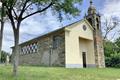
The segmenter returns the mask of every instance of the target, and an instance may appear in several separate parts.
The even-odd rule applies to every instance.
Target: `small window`
[[[60,46],[62,43],[62,37],[58,36],[54,36],[53,39],[53,49],[55,49],[59,47],[60,47]]]
[[[37,53],[38,51],[38,44],[36,43],[32,43],[34,44],[27,45],[21,48],[21,54],[26,54]]]

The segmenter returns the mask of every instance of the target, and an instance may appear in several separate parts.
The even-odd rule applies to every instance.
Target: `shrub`
[[[106,63],[106,67],[113,67],[120,68],[120,53],[114,53],[116,54],[111,54],[110,57],[106,57],[105,59]]]

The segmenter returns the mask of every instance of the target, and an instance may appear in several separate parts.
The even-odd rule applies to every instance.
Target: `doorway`
[[[83,68],[86,68],[87,67],[86,62],[86,52],[82,52],[83,64]]]

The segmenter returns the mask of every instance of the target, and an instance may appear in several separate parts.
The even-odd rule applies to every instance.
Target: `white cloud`
[[[115,16],[113,15],[118,16],[120,15],[120,0],[105,0],[105,2],[102,10],[100,10],[103,15],[104,13],[104,16],[110,16],[112,15]]]
[[[111,17],[118,17],[116,18],[120,19],[120,0],[105,0],[105,2],[103,8],[99,11],[103,14],[102,17],[102,21],[103,23],[105,19],[110,20]],[[108,35],[108,38],[111,39],[112,35],[116,34],[114,39],[111,40],[113,40],[119,36],[119,33],[116,32],[120,30],[120,26],[117,27],[117,28],[113,30],[113,32]]]
[[[33,38],[39,36],[44,33],[44,34],[48,32],[56,29],[59,28],[60,24],[61,25],[60,23],[55,16],[52,15],[50,11],[47,11],[49,12],[45,15],[42,15],[42,16],[38,14],[38,15],[33,16],[23,21],[21,25],[20,32],[20,43],[23,42],[24,42]],[[11,51],[10,47],[13,46],[13,42],[14,44],[13,40],[14,40],[12,28],[9,23],[6,23],[5,26],[4,36],[3,43],[3,50],[8,51],[6,52],[10,52]]]

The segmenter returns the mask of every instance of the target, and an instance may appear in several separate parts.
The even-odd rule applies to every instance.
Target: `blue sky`
[[[58,21],[55,15],[54,17],[50,11],[49,9],[47,14],[43,16],[43,15],[41,16],[38,14],[29,18],[28,18],[22,22],[22,24],[20,30],[20,43],[21,43],[34,38],[41,35],[54,30],[69,24],[79,20],[83,18],[85,14],[86,12],[87,14],[87,10],[89,6],[89,0],[83,0],[83,2],[80,8],[82,12],[81,12],[80,16],[77,17],[77,18],[69,20],[65,19],[61,22]],[[98,12],[104,16],[108,17],[112,15],[114,15],[118,17],[119,17],[120,13],[120,8],[119,10],[120,4],[120,0],[93,0],[93,4],[95,5]],[[3,45],[3,50],[7,52],[11,52],[11,51],[10,47],[13,46],[13,34],[12,29],[9,23],[6,23],[5,26],[4,36]]]

